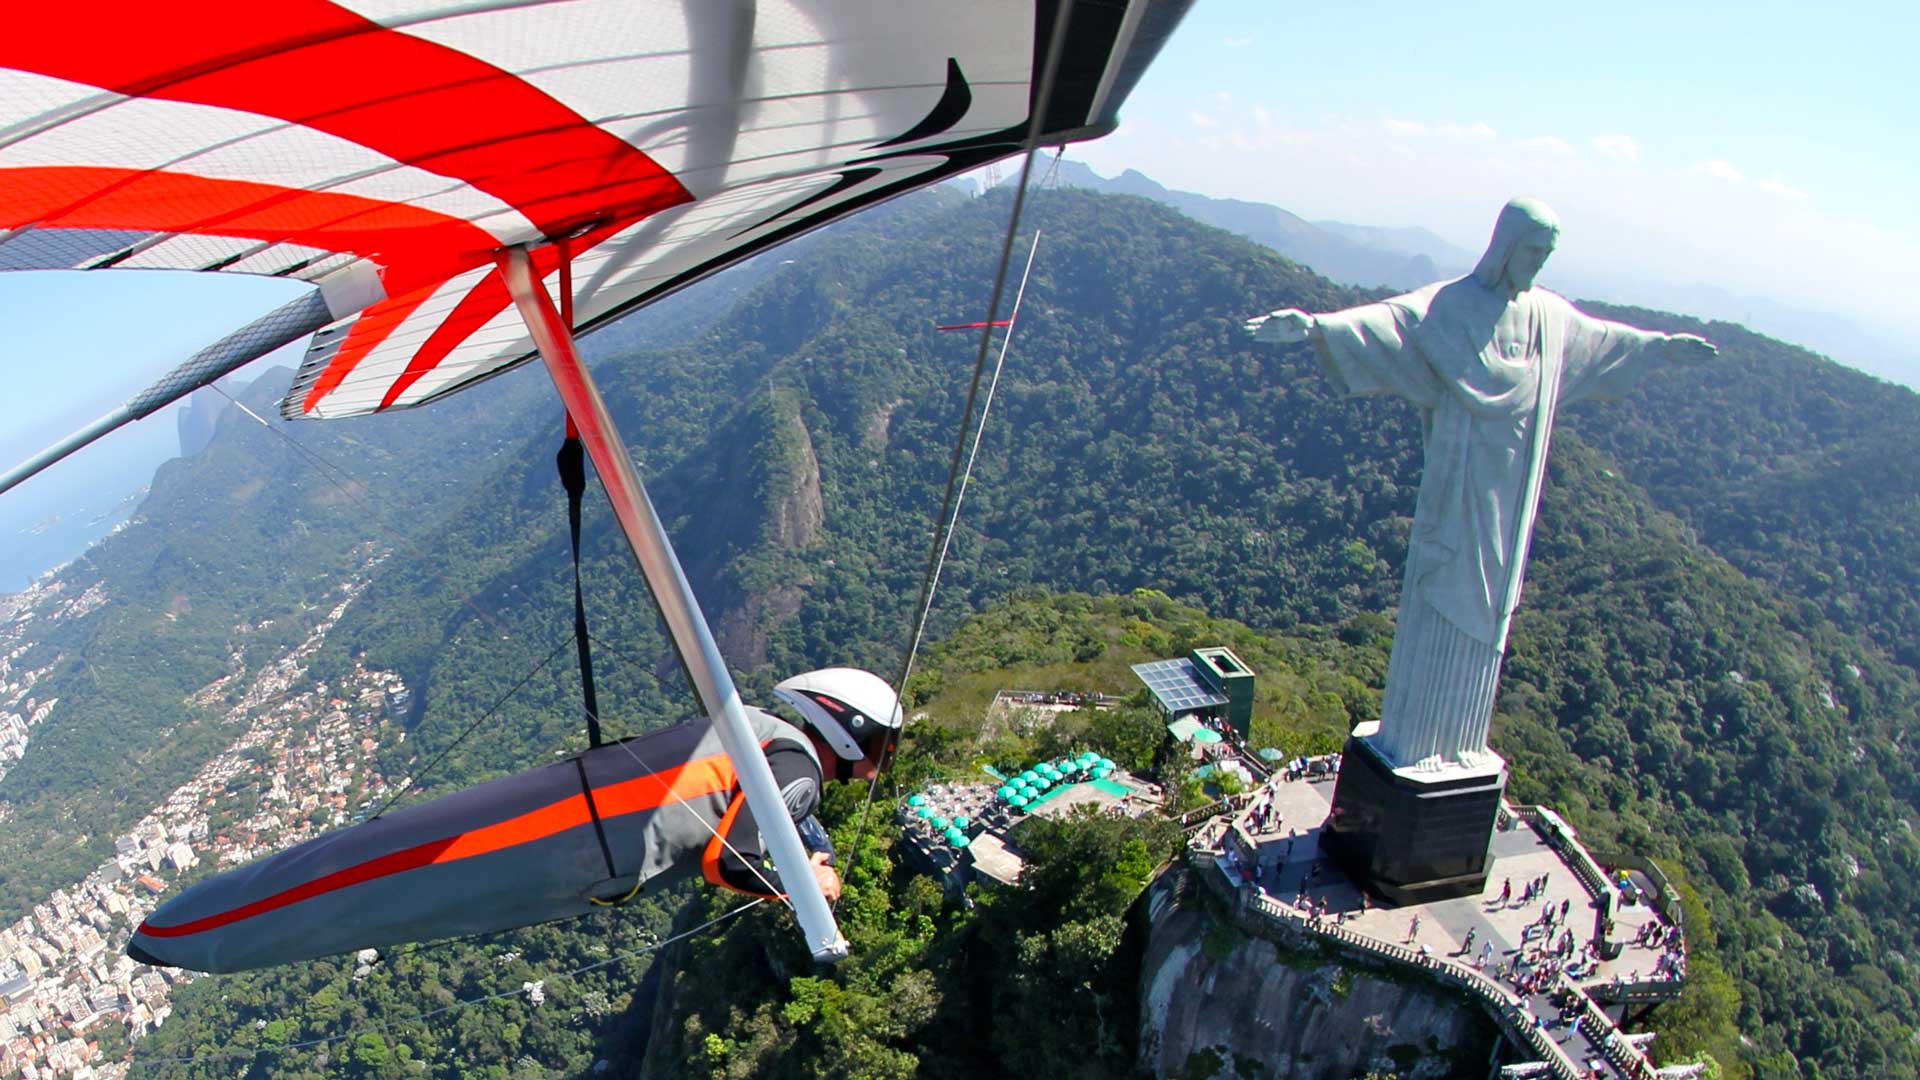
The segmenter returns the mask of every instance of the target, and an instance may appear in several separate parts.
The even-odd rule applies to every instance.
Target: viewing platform
[[[1378,960],[1418,967],[1480,999],[1513,1042],[1545,1069],[1536,1075],[1568,1078],[1613,1077],[1641,1080],[1689,1076],[1690,1066],[1656,1070],[1644,1052],[1648,1036],[1627,1036],[1605,1007],[1642,1008],[1677,996],[1684,979],[1685,949],[1678,899],[1652,864],[1627,857],[1625,888],[1582,847],[1567,824],[1547,808],[1507,808],[1491,841],[1492,872],[1481,894],[1395,907],[1365,896],[1318,847],[1334,791],[1331,777],[1275,778],[1200,829],[1189,846],[1193,864],[1247,917]]]

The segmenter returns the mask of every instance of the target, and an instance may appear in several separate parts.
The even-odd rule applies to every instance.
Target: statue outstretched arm
[[[1438,379],[1406,335],[1424,309],[1401,298],[1396,301],[1370,303],[1331,313],[1314,314],[1289,307],[1245,320],[1243,329],[1259,343],[1281,345],[1310,341],[1322,370],[1342,392],[1355,395],[1389,393],[1406,398],[1418,408],[1432,408],[1444,392]]]
[[[1318,327],[1315,315],[1296,309],[1288,308],[1249,318],[1243,323],[1243,329],[1261,344],[1282,345],[1294,344],[1317,336]]]
[[[1699,335],[1687,333],[1669,333],[1658,346],[1664,360],[1684,364],[1703,363],[1717,356],[1717,347]]]
[[[1623,396],[1646,371],[1664,364],[1692,364],[1704,362],[1715,356],[1718,349],[1698,335],[1650,330],[1587,315],[1570,306],[1566,309],[1573,314],[1568,327],[1561,400],[1567,404],[1588,398],[1615,399]]]

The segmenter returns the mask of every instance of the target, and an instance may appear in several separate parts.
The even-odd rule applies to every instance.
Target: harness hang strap
[[[584,448],[569,419],[569,434],[556,456],[556,464],[567,498],[574,576],[574,627],[590,746],[597,748],[603,744],[580,572],[580,530],[582,497],[585,489]]]
[[[618,876],[610,846],[594,795],[594,791],[588,778],[582,759],[577,756],[574,760],[581,784],[584,797],[605,863],[609,880]],[[635,890],[638,890],[639,882],[636,882]]]
[[[597,748],[603,744],[584,605],[580,568],[580,530],[582,498],[585,488],[584,450],[574,418],[569,412],[565,417],[566,435],[556,459],[556,466],[567,497],[575,592],[575,634],[590,747]],[[562,317],[570,329],[573,322],[573,303],[570,242],[563,238],[557,242]]]

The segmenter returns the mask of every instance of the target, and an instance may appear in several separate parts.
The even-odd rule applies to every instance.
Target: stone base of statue
[[[1397,769],[1372,745],[1378,723],[1359,724],[1345,746],[1332,808],[1321,835],[1321,847],[1355,883],[1398,904],[1421,903],[1481,893],[1491,868],[1489,844],[1496,827],[1507,776],[1504,761],[1488,751],[1479,767],[1436,770]]]

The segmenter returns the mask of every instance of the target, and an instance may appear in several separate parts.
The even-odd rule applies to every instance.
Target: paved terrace
[[[1247,894],[1245,904],[1296,929],[1319,934],[1400,961],[1428,967],[1483,998],[1497,1014],[1508,1004],[1522,1010],[1501,1020],[1513,1035],[1514,1021],[1546,1030],[1551,1047],[1534,1037],[1521,1039],[1564,1077],[1606,1076],[1642,1080],[1659,1075],[1636,1045],[1623,1036],[1594,1000],[1660,1000],[1677,991],[1678,979],[1656,977],[1662,949],[1635,943],[1645,924],[1663,920],[1651,904],[1615,905],[1609,941],[1621,944],[1621,951],[1578,979],[1557,975],[1536,991],[1523,990],[1508,967],[1529,964],[1529,952],[1544,940],[1536,924],[1547,904],[1557,914],[1564,901],[1569,915],[1550,930],[1553,940],[1570,928],[1577,946],[1594,941],[1601,909],[1595,894],[1606,889],[1589,857],[1561,833],[1552,815],[1524,814],[1491,840],[1495,865],[1482,895],[1404,907],[1385,907],[1368,901],[1319,850],[1320,829],[1330,809],[1334,785],[1330,778],[1275,780],[1253,794],[1244,808],[1203,828],[1194,842],[1195,851],[1234,852],[1212,861],[1229,885]],[[1545,892],[1524,904],[1520,900],[1529,881],[1545,876]],[[1565,1011],[1552,998],[1567,985],[1580,991]],[[1511,880],[1513,899],[1501,903],[1503,884]],[[1272,807],[1263,820],[1252,812],[1264,804]],[[1626,987],[1640,987],[1638,995],[1620,993]]]

